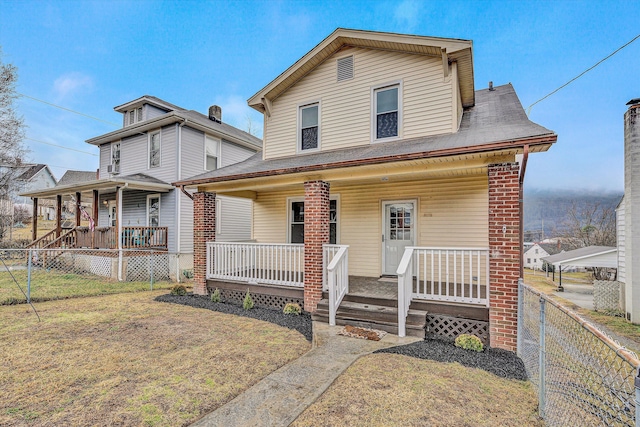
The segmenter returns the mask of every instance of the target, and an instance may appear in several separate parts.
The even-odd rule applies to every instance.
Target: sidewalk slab
[[[360,357],[379,349],[411,343],[421,339],[413,337],[400,338],[387,333],[379,342],[337,335],[343,326],[332,327],[325,323],[313,322],[313,346],[311,350],[299,358],[275,371],[234,399],[191,425],[193,427],[215,427],[219,426],[232,427],[265,427],[288,426],[332,384],[335,379]]]

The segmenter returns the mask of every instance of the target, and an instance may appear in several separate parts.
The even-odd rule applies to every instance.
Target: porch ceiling
[[[400,182],[422,180],[432,178],[478,175],[485,173],[489,164],[513,162],[517,153],[516,149],[511,149],[489,155],[485,153],[477,153],[437,158],[427,158],[398,162],[331,169],[316,171],[312,173],[302,173],[270,176],[212,183],[198,186],[198,191],[211,192],[239,197],[254,198],[255,192],[276,188],[282,189],[291,188],[299,188],[305,181],[316,180],[322,180],[327,182],[354,185],[388,182]]]

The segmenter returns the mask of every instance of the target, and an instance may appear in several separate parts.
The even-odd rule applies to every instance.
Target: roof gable
[[[395,51],[441,58],[445,61],[456,61],[458,65],[458,71],[462,101],[465,107],[475,105],[475,92],[473,80],[472,42],[468,40],[431,37],[367,31],[338,28],[330,35],[300,59],[248,100],[249,106],[261,112],[265,112],[265,105],[277,97],[345,46]]]

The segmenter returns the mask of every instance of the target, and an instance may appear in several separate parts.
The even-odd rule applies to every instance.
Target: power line
[[[25,139],[36,142],[56,147],[68,150],[77,152],[94,156],[98,157],[98,154],[93,153],[76,149],[44,141],[35,139],[29,137],[25,137]]]
[[[533,106],[554,94],[570,84],[605,61],[610,58],[629,45],[639,38],[640,38],[640,33],[631,40],[617,49],[613,52],[595,64],[578,75],[559,87],[543,97],[536,101],[527,108],[527,116],[529,115],[531,110]]]
[[[111,122],[95,117],[64,107],[55,104],[33,97],[17,92],[16,93],[20,96],[51,106],[57,108],[61,109],[65,111],[77,114],[88,118],[108,124],[118,127],[121,125]]]

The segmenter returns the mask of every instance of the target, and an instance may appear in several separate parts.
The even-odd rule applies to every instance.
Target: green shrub
[[[215,303],[217,303],[221,302],[221,296],[220,291],[217,287],[211,295],[211,301]]]
[[[186,287],[183,285],[178,284],[178,285],[173,286],[170,291],[170,294],[173,295],[183,296],[186,295],[187,291]]]
[[[477,336],[468,334],[460,334],[455,340],[455,344],[456,346],[467,350],[471,350],[479,352],[483,352],[483,344],[481,340]]]
[[[302,309],[301,308],[299,304],[295,303],[288,303],[284,306],[283,310],[283,314],[293,314],[297,315],[301,314]]]
[[[243,303],[243,307],[245,310],[249,310],[253,308],[254,307],[254,303],[250,295],[250,293],[248,289],[247,292],[244,298]]]

